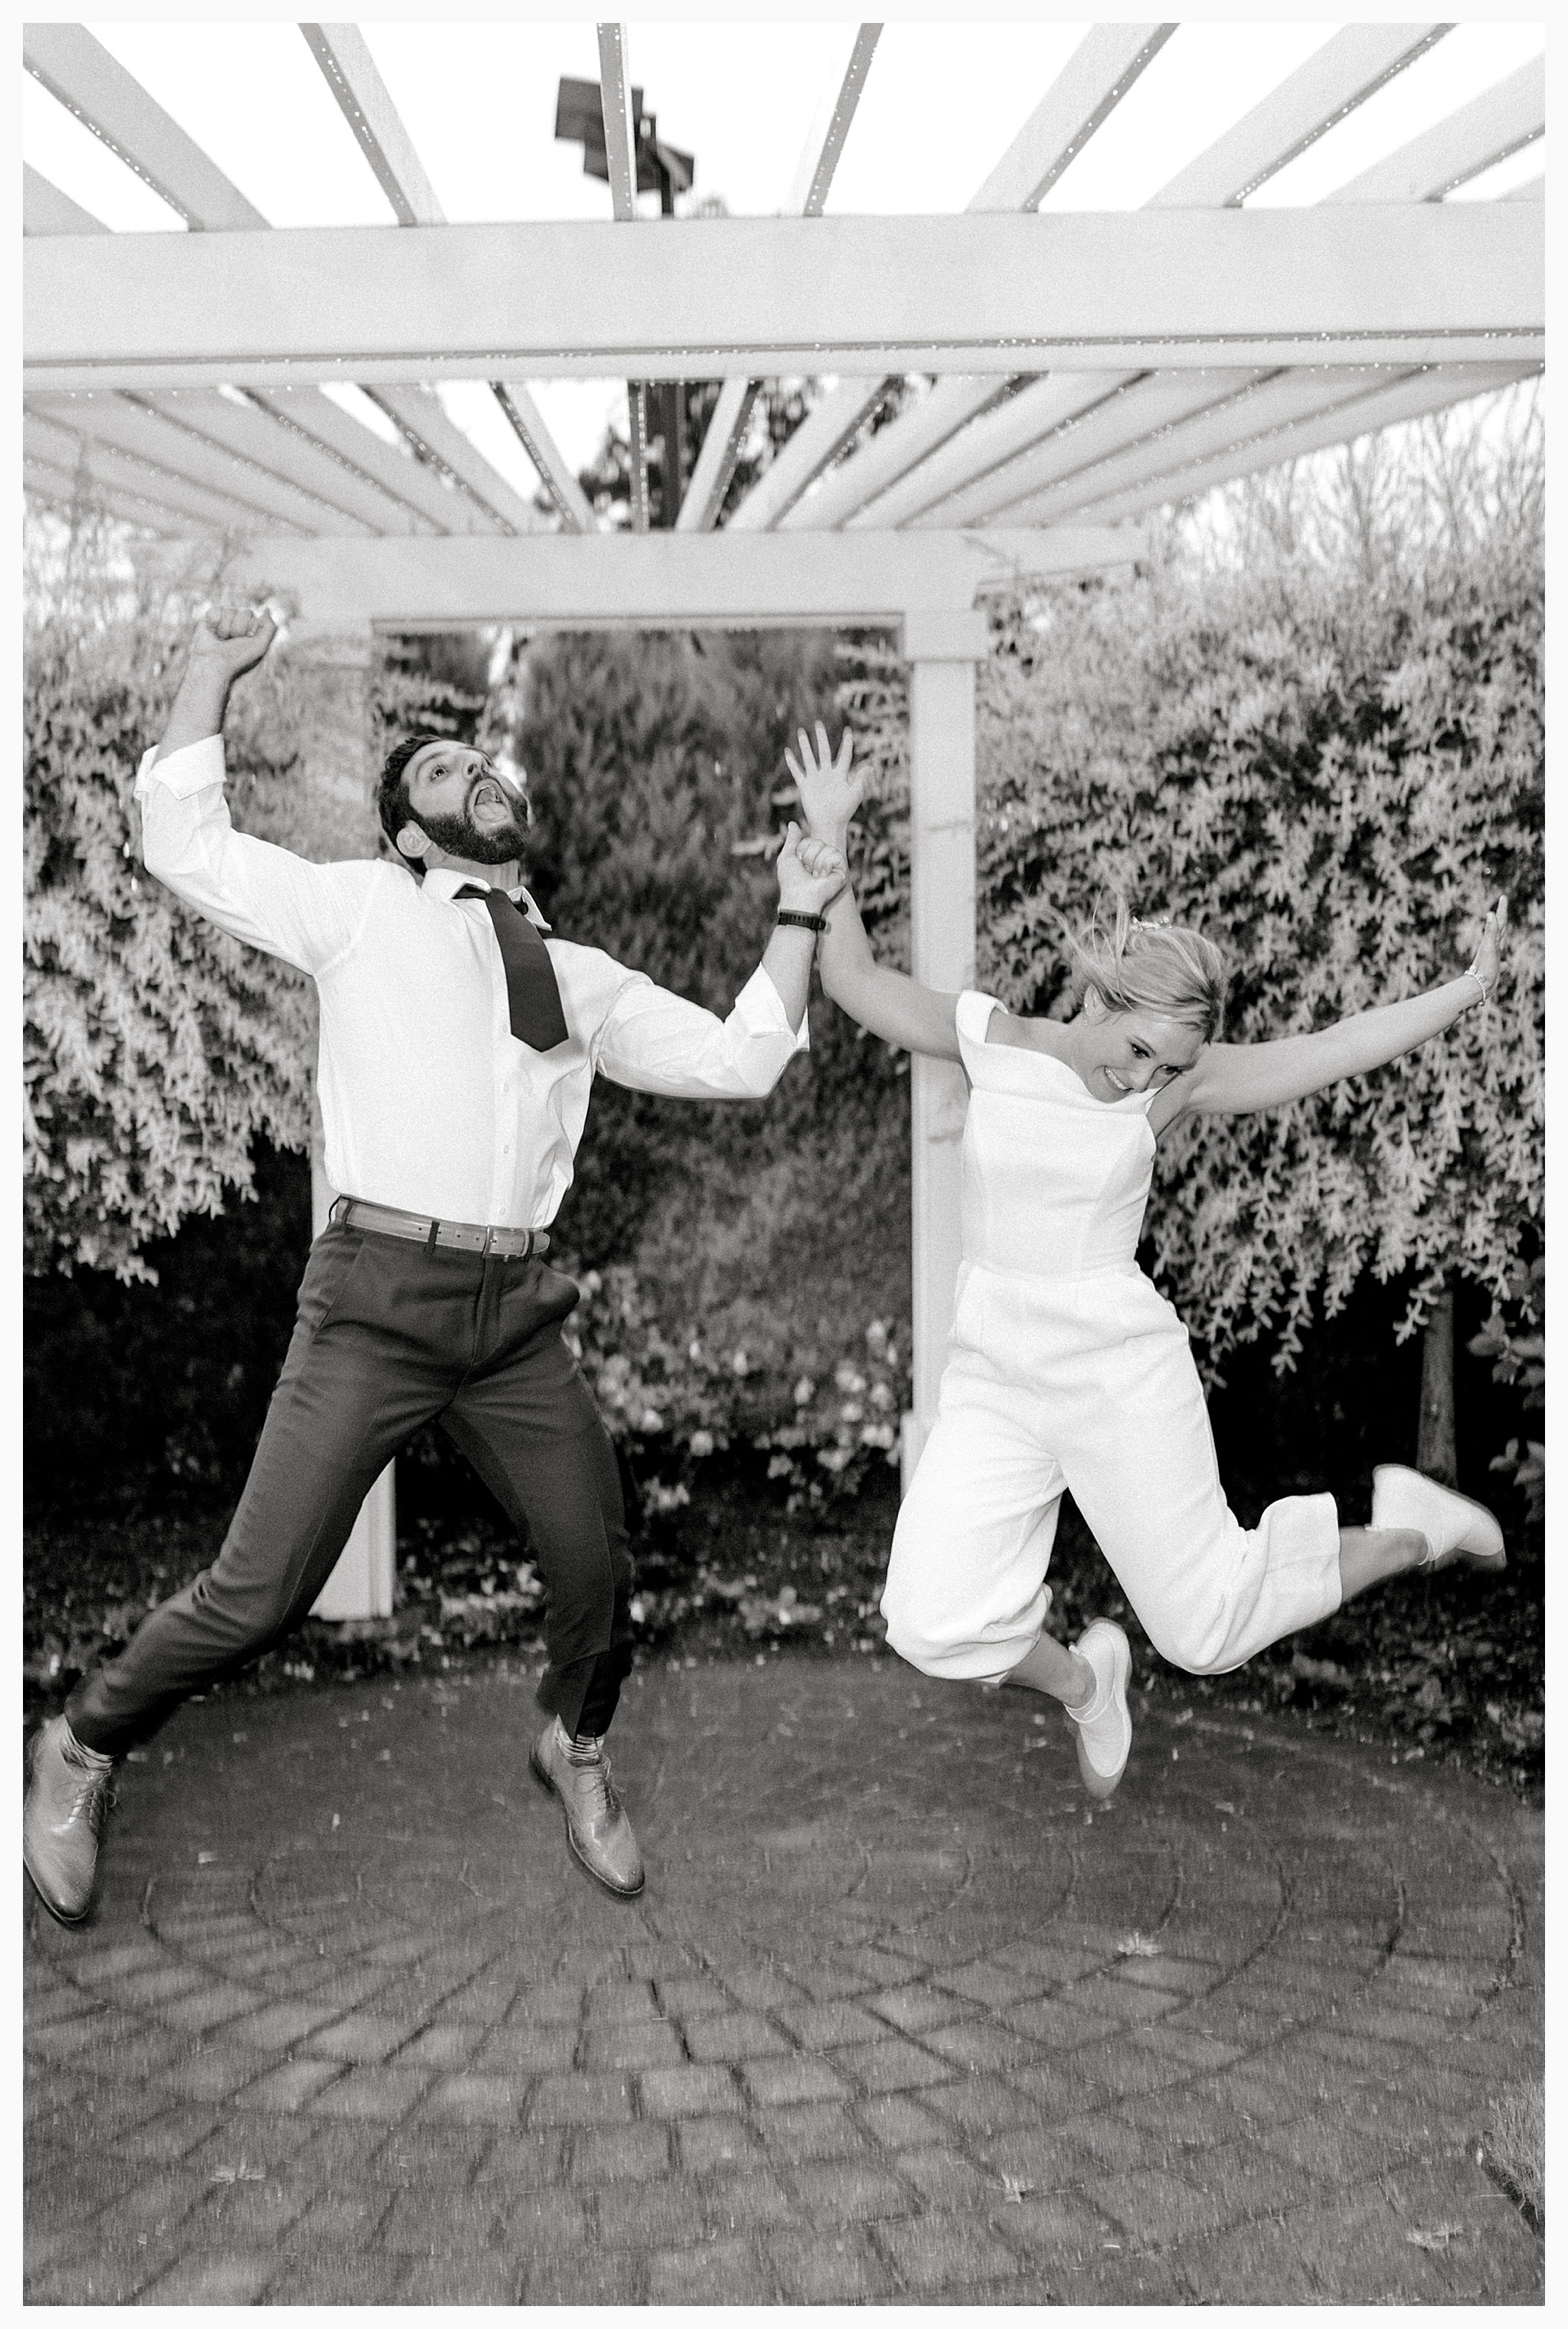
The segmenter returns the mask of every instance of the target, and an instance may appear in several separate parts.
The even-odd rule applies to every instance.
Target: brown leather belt
[[[424,1243],[428,1249],[439,1247],[503,1258],[525,1258],[548,1251],[551,1240],[547,1231],[493,1227],[444,1221],[347,1197],[339,1197],[329,1211],[330,1222]]]

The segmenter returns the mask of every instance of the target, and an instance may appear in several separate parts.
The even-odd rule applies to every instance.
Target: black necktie
[[[538,1051],[548,1051],[569,1038],[555,974],[543,938],[534,923],[503,891],[467,884],[455,893],[457,898],[480,897],[487,908],[500,949],[506,980],[511,1032],[515,1037]]]

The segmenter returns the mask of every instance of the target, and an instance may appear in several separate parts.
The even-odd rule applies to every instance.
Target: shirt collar
[[[474,875],[461,872],[451,867],[439,867],[426,872],[422,886],[426,892],[449,902],[452,900],[459,889],[469,886],[488,889],[496,887]],[[543,931],[552,928],[526,888],[521,886],[505,893]]]

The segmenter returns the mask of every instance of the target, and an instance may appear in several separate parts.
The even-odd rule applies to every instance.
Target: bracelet
[[[776,916],[777,923],[781,926],[798,927],[807,929],[819,935],[825,932],[828,926],[825,916],[789,910],[780,910]]]
[[[1490,990],[1480,975],[1473,966],[1469,967],[1463,976],[1469,978],[1473,978],[1480,990],[1484,1005],[1489,1005],[1490,996]]]

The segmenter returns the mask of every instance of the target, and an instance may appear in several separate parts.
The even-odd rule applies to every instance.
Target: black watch
[[[825,932],[828,926],[825,916],[789,910],[779,910],[776,918],[778,925],[804,928],[819,935]]]

